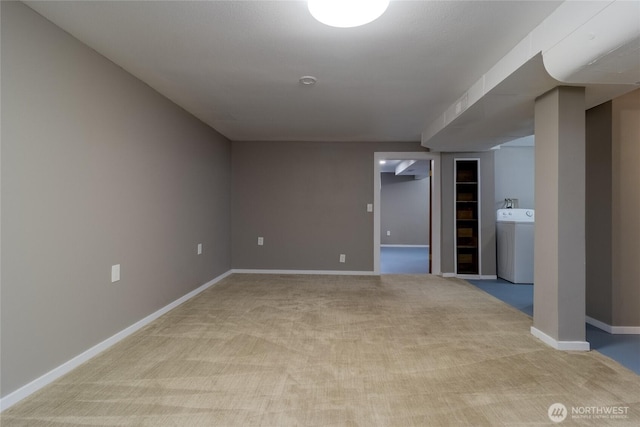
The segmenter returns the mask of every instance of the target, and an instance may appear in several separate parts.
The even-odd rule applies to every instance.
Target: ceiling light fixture
[[[361,26],[371,22],[380,17],[386,10],[389,4],[389,0],[308,0],[308,8],[312,16],[320,22],[329,26],[336,27],[345,28]]]
[[[380,160],[379,163],[381,165],[386,164],[386,160]]]
[[[307,86],[309,86],[313,85],[317,82],[317,78],[316,78],[313,76],[304,76],[299,79],[300,84]]]

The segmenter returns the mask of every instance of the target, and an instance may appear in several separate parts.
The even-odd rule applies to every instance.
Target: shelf
[[[455,237],[456,274],[470,274],[475,275],[480,273],[479,267],[480,257],[480,229],[479,225],[480,207],[479,195],[480,191],[480,167],[478,159],[454,159],[454,180],[454,216],[456,232]]]

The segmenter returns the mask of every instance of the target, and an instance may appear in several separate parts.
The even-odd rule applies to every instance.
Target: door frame
[[[373,223],[374,259],[374,275],[380,275],[380,244],[381,238],[380,234],[381,216],[380,212],[381,194],[381,189],[380,160],[430,160],[432,168],[430,187],[430,195],[432,202],[432,210],[430,218],[431,228],[430,239],[431,245],[429,249],[431,260],[431,265],[430,274],[441,275],[441,162],[440,153],[426,152],[374,152],[374,202],[373,211],[374,219]]]

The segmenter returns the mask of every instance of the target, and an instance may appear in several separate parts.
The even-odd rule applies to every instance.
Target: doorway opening
[[[440,157],[438,153],[420,152],[376,152],[374,158],[374,274],[441,274],[440,259]]]

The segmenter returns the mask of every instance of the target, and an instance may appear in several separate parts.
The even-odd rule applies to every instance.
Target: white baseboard
[[[477,280],[496,280],[498,276],[494,275],[481,275],[463,274],[449,273],[451,272],[447,273],[442,273],[442,277],[449,278],[455,278]]]
[[[382,244],[379,246],[384,247],[393,247],[412,248],[428,248],[431,246],[427,245],[414,245],[394,244]]]
[[[215,278],[144,318],[87,350],[29,383],[0,399],[0,412],[2,412],[38,390],[64,375],[95,356],[142,328],[179,305],[183,303],[232,274],[231,269],[225,273]]]
[[[610,334],[623,334],[640,335],[640,326],[613,326],[588,316],[586,316],[586,323],[598,328]]]
[[[482,280],[494,280],[498,279],[496,275],[479,275],[461,274],[454,276],[461,279]]]
[[[282,270],[260,269],[234,269],[230,271],[235,274],[271,274],[294,275],[364,275],[376,275],[374,271],[345,271],[323,270]]]
[[[532,326],[530,330],[532,335],[544,342],[546,344],[558,350],[569,351],[590,351],[590,344],[585,341],[559,341],[555,339],[543,332],[536,328]]]

